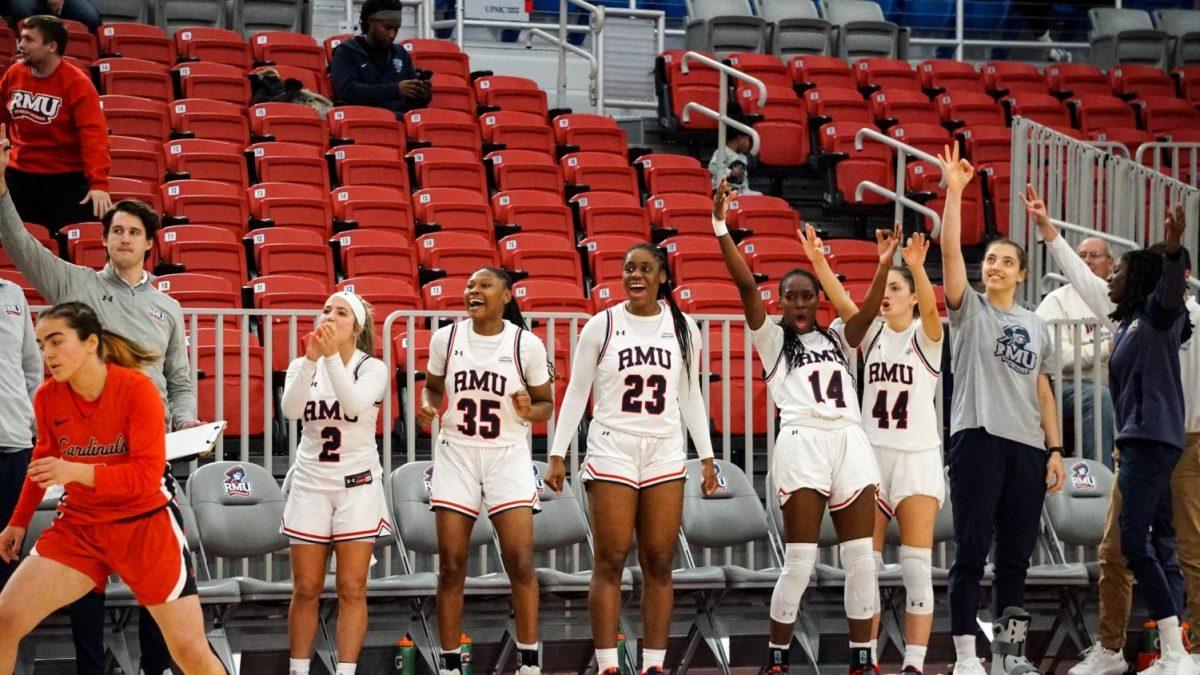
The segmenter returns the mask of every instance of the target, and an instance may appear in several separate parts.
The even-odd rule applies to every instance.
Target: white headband
[[[364,327],[366,322],[367,316],[366,308],[361,298],[352,292],[344,291],[339,291],[330,296],[329,300],[336,298],[340,298],[348,304],[354,315],[359,326]]]

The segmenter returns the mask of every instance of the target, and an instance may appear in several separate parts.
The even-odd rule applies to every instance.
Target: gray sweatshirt
[[[20,286],[0,279],[0,452],[32,447],[33,421],[32,395],[43,379],[43,368],[26,299]]]
[[[161,393],[173,428],[196,419],[196,394],[191,380],[186,348],[183,316],[179,303],[155,288],[148,277],[135,286],[129,286],[109,264],[100,271],[72,264],[56,256],[26,230],[9,194],[5,193],[0,199],[0,243],[20,271],[48,301],[54,304],[77,301],[90,305],[97,313],[105,328],[163,356],[145,371]]]

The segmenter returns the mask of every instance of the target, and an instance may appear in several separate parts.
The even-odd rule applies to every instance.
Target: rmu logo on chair
[[[425,469],[423,479],[423,485],[427,498],[431,498],[434,466],[432,464]]]
[[[540,495],[545,492],[545,484],[543,478],[541,477],[539,468],[536,464],[532,466],[536,490],[536,493]]]
[[[233,466],[226,470],[223,485],[225,491],[228,496],[232,496],[251,497],[253,488],[253,482],[246,480],[246,470],[242,465],[238,464]]]
[[[728,481],[722,472],[721,465],[715,462],[713,464],[714,472],[716,476],[717,484],[716,491],[725,491],[728,487]]]
[[[1097,487],[1095,475],[1094,477],[1089,466],[1086,462],[1081,461],[1072,465],[1070,472],[1073,486],[1075,490],[1093,490]]]
[[[15,90],[12,94],[9,104],[9,112],[13,119],[26,119],[38,124],[48,125],[56,118],[61,108],[62,98],[41,94],[36,94],[22,90]]]

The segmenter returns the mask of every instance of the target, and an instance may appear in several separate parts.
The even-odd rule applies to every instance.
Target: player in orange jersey
[[[95,312],[85,303],[64,303],[42,314],[36,327],[37,340],[52,378],[39,388],[33,401],[38,426],[37,443],[17,508],[0,536],[0,558],[16,560],[30,520],[46,489],[57,484],[66,488],[56,515],[0,595],[0,673],[12,673],[20,639],[52,612],[94,589],[103,590],[108,574],[118,573],[163,630],[172,658],[187,673],[225,673],[208,646],[180,514],[175,499],[175,484],[165,459],[165,411],[153,383],[138,369],[158,357],[103,329]]]

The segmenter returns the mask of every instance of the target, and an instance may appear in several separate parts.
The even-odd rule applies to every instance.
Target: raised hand
[[[304,338],[304,342],[306,346],[305,355],[306,358],[311,361],[317,361],[320,357],[320,351],[317,344],[316,335],[316,330],[307,334]]]
[[[729,187],[726,179],[722,179],[714,193],[713,200],[713,210],[712,214],[715,219],[722,221],[726,220],[730,202],[737,197],[737,191]]]
[[[956,142],[949,146],[944,146],[943,154],[939,156],[947,184],[947,190],[952,190],[961,193],[973,178],[975,168],[965,159],[961,158],[958,143]]]
[[[797,235],[801,243],[807,258],[814,265],[821,261],[825,261],[825,252],[823,242],[816,232],[812,225],[806,223],[804,227],[797,230]]]
[[[1165,243],[1172,251],[1177,250],[1181,245],[1182,239],[1187,226],[1185,214],[1182,204],[1177,203],[1172,210],[1168,211],[1164,224],[1165,228]]]
[[[325,322],[318,326],[313,334],[317,349],[320,355],[326,357],[331,356],[337,353],[337,343],[334,326],[331,322]]]
[[[900,223],[896,222],[892,230],[877,229],[875,232],[877,247],[879,254],[879,264],[882,266],[890,266],[894,258],[894,254],[902,239],[902,231]]]
[[[913,269],[923,268],[930,243],[923,233],[919,232],[911,236],[903,249],[901,254],[904,261],[908,268]]]
[[[1028,215],[1038,228],[1044,241],[1048,243],[1058,237],[1058,231],[1051,221],[1046,204],[1039,196],[1031,184],[1027,184],[1025,191],[1021,196]]]

